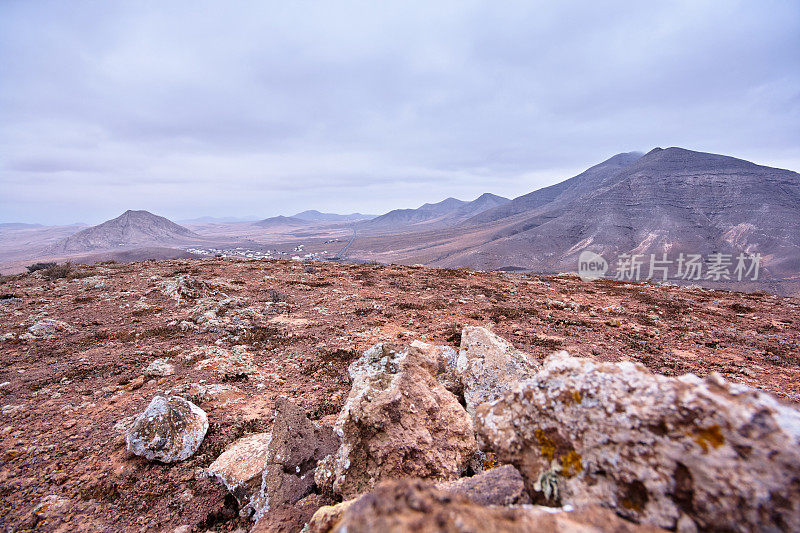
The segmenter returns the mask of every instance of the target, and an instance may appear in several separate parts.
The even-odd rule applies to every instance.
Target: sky
[[[380,213],[453,197],[470,200],[487,191],[512,198],[570,177],[616,153],[674,146],[735,156],[771,166],[800,170],[800,1],[565,1],[561,2],[376,1],[79,1],[1,0],[0,5],[0,222],[97,223],[131,209],[145,209],[176,220],[205,216],[271,216],[305,211]]]

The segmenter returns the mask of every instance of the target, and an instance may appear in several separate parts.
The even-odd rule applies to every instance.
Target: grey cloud
[[[131,206],[159,208],[167,216],[234,215],[244,210],[266,216],[307,209],[372,212],[417,205],[449,196],[474,197],[486,190],[511,197],[557,181],[614,153],[673,145],[730,154],[766,163],[800,164],[800,5],[793,2],[441,2],[173,2],[165,3],[13,2],[0,3],[0,187],[0,219],[57,223],[94,215],[94,222]]]

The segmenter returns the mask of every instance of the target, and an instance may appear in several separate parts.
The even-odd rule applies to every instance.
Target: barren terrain
[[[235,438],[271,429],[276,398],[289,397],[314,419],[332,423],[350,389],[346,366],[367,348],[380,341],[404,345],[418,339],[458,347],[463,326],[486,325],[538,361],[557,349],[602,361],[634,360],[666,375],[719,373],[729,380],[766,390],[788,405],[800,404],[800,300],[759,293],[752,294],[604,281],[586,283],[569,276],[550,277],[408,266],[285,261],[240,261],[214,258],[84,266],[54,281],[35,273],[0,278],[0,449],[0,523],[4,530],[87,531],[171,531],[184,524],[192,531],[230,531],[251,526],[225,488],[207,477],[204,471]],[[199,450],[191,458],[170,465],[146,460],[127,453],[123,434],[154,396],[170,391],[197,403],[208,415],[210,428]],[[195,301],[169,292],[181,275],[206,282],[207,293]]]

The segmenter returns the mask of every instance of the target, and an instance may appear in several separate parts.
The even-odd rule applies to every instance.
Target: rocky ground
[[[800,400],[800,300],[761,293],[750,294],[604,281],[585,283],[577,279],[400,266],[205,259],[83,266],[54,280],[38,274],[0,277],[0,492],[0,523],[5,530],[112,531],[231,531],[253,527],[246,507],[257,507],[258,480],[245,492],[227,488],[208,469],[227,448],[241,438],[263,452],[264,470],[287,471],[288,459],[262,447],[271,442],[288,449],[295,426],[273,416],[280,399],[288,399],[308,415],[298,431],[313,436],[336,422],[346,438],[362,438],[370,407],[348,401],[351,388],[366,387],[378,398],[391,389],[360,354],[379,342],[405,347],[418,340],[458,350],[468,326],[486,326],[511,343],[507,353],[526,353],[522,372],[536,372],[550,353],[561,350],[599,362],[635,361],[664,376],[719,374],[729,382],[768,391],[784,405],[796,407]],[[518,457],[485,421],[506,417],[502,401],[491,414],[479,408],[488,398],[479,371],[459,378],[407,369],[401,357],[397,371],[426,398],[450,417],[438,432],[461,431],[451,449],[438,449],[437,467],[418,476],[441,482],[463,473],[473,447],[495,443],[500,461],[519,467],[528,494],[538,495],[550,481],[525,471],[542,458]],[[135,418],[158,396],[179,396],[200,407],[207,417],[205,436],[189,458],[166,464],[129,452]],[[381,485],[352,505],[362,514],[345,517],[354,532],[360,520],[384,520],[423,497],[444,519],[454,513],[480,524],[490,515],[513,526],[533,518],[472,507],[449,487]],[[374,465],[362,464],[366,486],[344,476],[342,463],[326,458],[331,486],[318,475],[314,490],[304,469],[328,452],[327,444],[320,449],[296,450],[298,474],[303,465],[306,495],[297,506],[274,510],[288,531],[300,527],[318,507],[368,492],[383,474]],[[647,514],[655,495],[641,502],[639,486],[629,480],[630,493],[615,514],[634,520],[675,528],[668,508]],[[516,437],[537,441],[560,473],[575,467],[573,453],[592,454],[573,441],[568,453],[535,432]],[[705,451],[714,451],[721,437],[715,423],[688,437]],[[563,498],[586,493],[587,479],[577,475],[558,482]],[[368,378],[352,380],[347,368],[354,362]],[[369,453],[356,442],[346,452],[357,458]],[[348,413],[366,413],[354,424],[342,418],[343,406]],[[560,422],[589,423],[568,411]],[[475,419],[477,438],[460,430]],[[676,453],[670,442],[658,443],[667,455]],[[590,509],[587,520],[610,523]],[[658,385],[669,392],[677,387],[675,379]],[[539,393],[516,392],[536,404]],[[298,486],[290,479],[282,485],[286,494]],[[463,410],[448,399],[460,394]],[[564,372],[553,363],[542,372]]]

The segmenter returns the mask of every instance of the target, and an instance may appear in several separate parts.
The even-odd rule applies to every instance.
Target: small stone
[[[452,494],[456,494],[467,497],[474,502],[483,505],[495,505],[504,506],[530,503],[530,499],[526,491],[523,477],[513,465],[504,465],[486,471],[475,476],[462,478],[455,481],[437,484],[436,488]]]
[[[122,387],[125,390],[129,391],[136,390],[140,388],[144,385],[145,381],[145,375],[140,375],[135,378],[131,380],[128,384]]]
[[[144,372],[145,376],[153,378],[169,376],[174,374],[175,370],[169,359],[163,358],[159,358],[152,361],[146,368]]]
[[[155,396],[143,413],[136,418],[132,428],[127,432],[127,451],[151,460],[156,460],[167,463],[184,460],[194,454],[201,444],[208,429],[208,421],[206,413],[191,402],[176,396],[169,397]]]
[[[39,339],[54,338],[60,334],[65,333],[69,333],[75,330],[70,325],[65,322],[49,318],[45,318],[36,322],[28,328],[27,333],[21,336],[22,338],[31,339]]]

